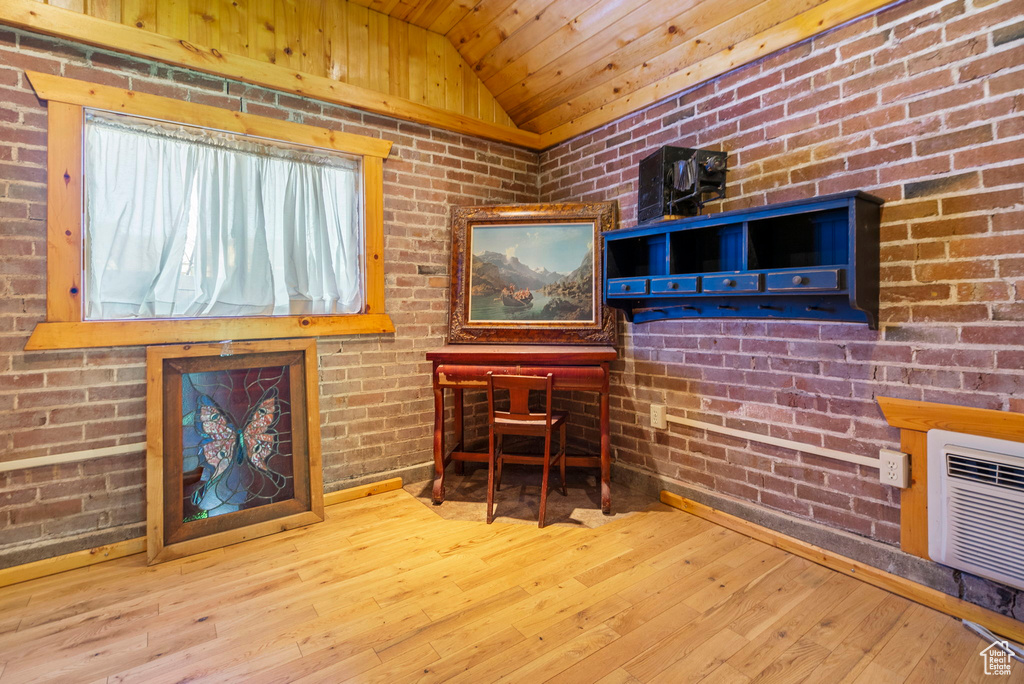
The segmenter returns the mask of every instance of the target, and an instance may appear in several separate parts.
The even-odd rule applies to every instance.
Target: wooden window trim
[[[30,71],[25,73],[39,98],[48,102],[47,185],[47,248],[46,321],[37,324],[24,349],[29,350],[61,349],[293,337],[307,337],[394,332],[394,326],[385,312],[383,246],[383,160],[388,156],[392,142],[295,123]],[[365,303],[361,314],[85,321],[82,314],[83,230],[83,125],[85,108],[121,113],[338,151],[362,157],[364,219],[363,288]]]

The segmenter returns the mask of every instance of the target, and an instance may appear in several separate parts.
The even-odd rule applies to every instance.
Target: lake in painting
[[[472,255],[469,289],[469,320],[474,323],[523,321],[536,322],[592,322],[595,316],[593,251],[595,227],[593,222],[522,225],[484,225],[471,227],[470,243]]]

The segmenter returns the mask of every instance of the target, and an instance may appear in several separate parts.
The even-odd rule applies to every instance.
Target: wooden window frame
[[[317,336],[395,332],[384,305],[383,218],[383,161],[392,149],[390,141],[244,113],[35,72],[25,72],[39,99],[48,101],[46,321],[37,324],[24,349],[29,350],[61,349]],[[83,238],[83,158],[84,112],[85,108],[149,118],[341,152],[361,157],[364,216],[362,265],[364,305],[361,313],[351,314],[85,321],[82,312]]]

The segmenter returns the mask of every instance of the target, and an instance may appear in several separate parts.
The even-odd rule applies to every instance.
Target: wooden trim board
[[[448,130],[539,150],[540,137],[535,133],[484,121],[331,79],[237,55],[137,28],[29,0],[4,0],[0,5],[0,23],[123,53],[135,55],[198,71],[396,118],[439,127]]]
[[[146,552],[146,537],[138,537],[127,540],[7,568],[0,569],[0,588],[26,581],[56,574],[66,571],[89,566],[127,556]],[[399,489],[404,485],[401,478],[390,479],[324,494],[324,506],[339,504]]]
[[[1016,441],[1024,441],[1024,414],[995,410],[878,396],[877,401],[889,425],[903,429],[924,432],[933,429],[938,429]]]
[[[52,118],[54,104],[60,103],[130,115],[186,123],[200,127],[250,136],[284,141],[356,155],[387,158],[393,143],[389,140],[342,132],[322,127],[281,120],[192,102],[184,103],[171,98],[33,71],[26,71],[30,84],[40,99],[51,102],[49,110]],[[81,113],[77,119],[62,124],[81,128]],[[81,149],[77,153],[80,165]]]
[[[660,497],[662,503],[699,517],[813,562],[957,618],[978,623],[996,633],[1020,642],[1024,641],[1024,624],[1011,618],[863,563],[699,503],[662,489]]]
[[[73,348],[89,348],[119,346],[140,346],[172,343],[194,343],[214,341],[296,337],[322,337],[355,334],[394,333],[395,329],[390,317],[385,313],[366,314],[193,319],[85,321],[81,322],[42,322],[37,324],[25,346],[26,351]]]
[[[928,545],[928,527],[927,446],[927,433],[905,430],[901,430],[900,450],[910,456],[910,486],[900,490],[900,536],[901,548],[904,552],[929,560]]]
[[[82,263],[83,259],[82,238],[82,207],[83,151],[81,145],[57,145],[47,149],[47,259],[46,302],[47,320],[81,321]],[[48,140],[60,140],[67,130],[81,130],[83,125],[83,108],[70,103],[52,102],[47,109]]]
[[[22,582],[104,562],[126,556],[146,552],[146,540],[143,536],[123,541],[75,552],[7,568],[0,570],[0,588]]]
[[[339,504],[374,495],[403,488],[403,478],[397,477],[389,479],[327,493],[324,494],[324,506]]]

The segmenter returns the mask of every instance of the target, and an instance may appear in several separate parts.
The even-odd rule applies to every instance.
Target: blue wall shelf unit
[[[711,317],[793,319],[862,322],[877,330],[878,318],[880,198],[861,192],[851,192],[711,215],[653,222],[630,229],[604,232],[604,293],[607,304],[624,311],[629,322]]]

